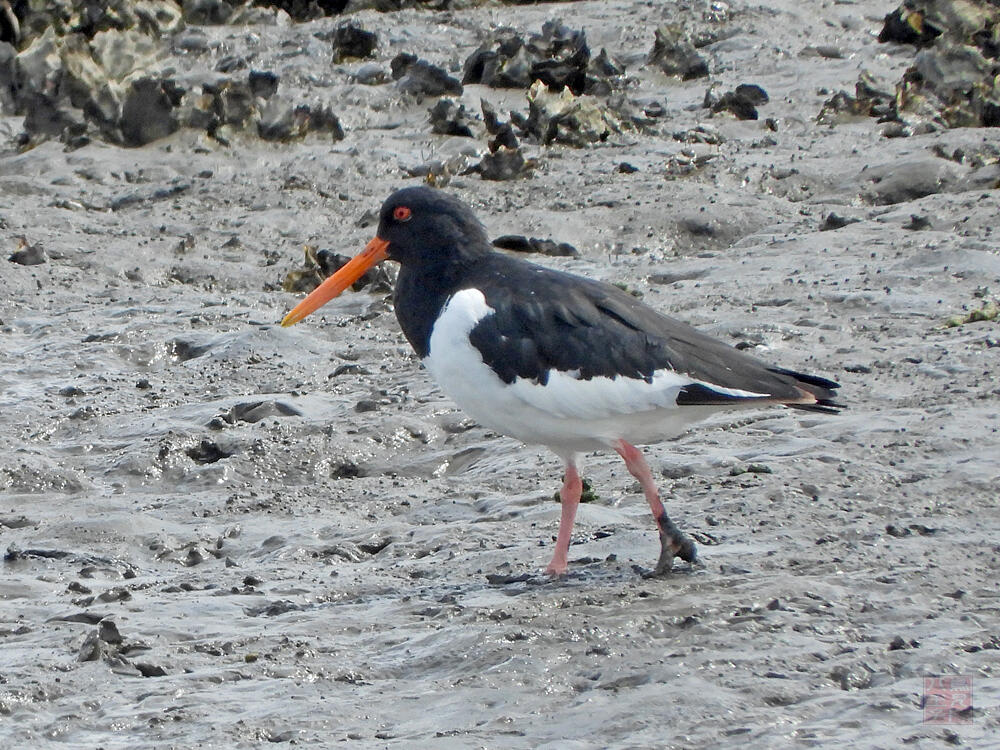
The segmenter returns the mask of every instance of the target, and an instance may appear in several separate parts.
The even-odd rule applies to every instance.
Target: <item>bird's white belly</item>
[[[658,371],[650,382],[638,379],[598,377],[583,380],[566,373],[551,370],[545,386],[522,377],[507,385],[484,362],[480,353],[470,342],[469,334],[480,319],[494,312],[478,289],[467,289],[455,294],[446,304],[434,326],[424,364],[442,389],[460,407],[485,426],[526,442],[547,445],[561,455],[613,446],[620,439],[639,444],[656,442],[676,436],[689,426],[719,411],[715,406],[676,406],[677,393],[692,380],[671,370]]]

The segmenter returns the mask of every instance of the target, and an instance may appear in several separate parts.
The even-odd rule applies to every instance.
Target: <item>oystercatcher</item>
[[[673,438],[689,426],[723,410],[775,405],[835,414],[843,406],[834,401],[837,382],[768,365],[651,308],[614,286],[536,265],[492,250],[485,229],[468,207],[454,197],[429,187],[411,187],[394,192],[382,206],[377,234],[359,254],[317,288],[285,317],[281,325],[292,326],[348,288],[370,267],[387,259],[401,264],[394,292],[395,311],[402,331],[438,384],[458,405],[485,426],[528,443],[546,445],[565,462],[560,524],[554,554],[546,570],[551,576],[565,574],[572,527],[582,488],[576,460],[581,452],[611,448],[618,453],[641,486],[658,527],[661,549],[654,575],[670,571],[675,557],[694,562],[697,548],[669,519],[646,461],[636,446]]]

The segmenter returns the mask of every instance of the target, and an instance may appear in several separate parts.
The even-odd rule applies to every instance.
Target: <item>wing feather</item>
[[[489,275],[504,277],[505,284],[478,284],[494,313],[481,319],[469,334],[472,344],[506,384],[523,381],[543,386],[558,375],[561,394],[556,398],[549,397],[558,410],[572,416],[630,412],[671,405],[730,405],[750,401],[774,401],[804,408],[835,410],[841,406],[833,401],[837,384],[830,380],[773,367],[687,325],[659,313],[614,286],[496,255]]]

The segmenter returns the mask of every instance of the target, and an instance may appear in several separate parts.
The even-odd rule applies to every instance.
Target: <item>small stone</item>
[[[673,25],[664,25],[654,31],[655,38],[653,47],[647,59],[647,64],[656,66],[667,75],[680,77],[685,80],[708,76],[709,72],[707,63],[696,50],[690,39],[686,37],[681,27]]]
[[[369,57],[373,54],[377,46],[377,35],[373,32],[367,31],[352,23],[347,23],[340,26],[333,32],[331,40],[333,51],[333,62],[337,64],[349,59],[357,59]]]
[[[112,644],[118,644],[122,643],[123,639],[115,623],[110,620],[102,620],[98,626],[98,635],[101,641]]]
[[[473,137],[472,124],[473,120],[463,105],[457,105],[452,99],[440,99],[429,111],[432,132],[445,135]]]
[[[860,219],[849,217],[843,217],[831,211],[826,217],[820,227],[820,231],[830,231],[842,228],[850,224],[859,222]]]
[[[142,663],[136,662],[134,666],[142,676],[147,678],[165,676],[169,673],[162,666],[146,663]]]
[[[91,631],[85,638],[78,652],[77,659],[80,662],[98,661],[104,652],[105,647],[102,644],[97,631]]]
[[[883,26],[878,37],[879,43],[893,42],[901,44],[913,44],[919,46],[930,46],[943,31],[926,19],[921,11],[904,4],[885,16]]]
[[[224,0],[183,0],[182,5],[184,20],[190,24],[203,25],[225,25],[233,14],[233,6]]]
[[[484,156],[480,162],[478,169],[482,178],[486,180],[501,181],[515,179],[526,174],[529,168],[528,164],[520,150],[505,147],[501,147],[495,152]]]
[[[549,239],[530,238],[520,235],[504,235],[493,240],[492,245],[502,249],[528,253],[533,253],[555,257],[579,257],[579,251],[569,243],[559,242]]]
[[[183,93],[173,82],[145,77],[133,81],[123,102],[120,124],[123,142],[127,146],[135,147],[144,145],[169,135],[178,129],[179,123],[173,111]]]
[[[268,99],[276,93],[279,82],[279,76],[273,72],[267,71],[263,71],[251,70],[248,79],[248,84],[251,92],[254,96],[265,99]]]
[[[741,120],[757,120],[759,116],[756,107],[768,102],[769,98],[766,92],[762,87],[752,84],[740,84],[734,91],[726,93],[711,105],[713,112],[729,111]],[[708,94],[706,100],[711,99]]]
[[[914,214],[910,216],[910,221],[901,228],[911,231],[919,231],[932,228],[932,223],[928,217]]]
[[[190,448],[185,451],[186,455],[193,459],[196,463],[203,464],[214,463],[218,461],[229,457],[234,454],[230,451],[226,451],[213,442],[208,440],[202,440],[199,445]]]
[[[48,257],[41,243],[30,244],[23,238],[19,238],[19,249],[14,251],[8,258],[9,261],[16,264],[26,266],[31,266],[43,264],[47,261]]]
[[[388,80],[388,75],[381,65],[374,63],[371,63],[360,66],[354,74],[354,80],[363,85],[376,85],[384,83]]]
[[[441,68],[407,53],[402,53],[391,61],[392,76],[396,80],[401,91],[413,95],[440,96],[447,94],[461,96],[464,90],[461,82],[451,76]]]
[[[605,95],[613,89],[611,79],[624,73],[624,67],[611,60],[604,51],[592,61],[585,33],[581,30],[570,29],[558,20],[550,20],[543,24],[540,34],[533,34],[526,39],[510,31],[501,32],[466,58],[463,71],[463,83],[479,83],[496,88],[527,88],[538,80],[554,92],[567,88],[574,94],[592,93]]]

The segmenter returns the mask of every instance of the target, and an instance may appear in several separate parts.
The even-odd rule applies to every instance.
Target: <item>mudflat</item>
[[[988,746],[998,732],[1000,398],[997,128],[878,115],[929,42],[878,41],[892,4],[881,2],[656,3],[615,0],[526,5],[463,3],[297,20],[265,8],[239,22],[181,25],[157,39],[148,64],[152,81],[174,80],[187,98],[171,110],[166,84],[132,86],[168,112],[43,134],[0,95],[0,506],[0,735],[10,747],[249,747],[265,740],[321,747],[891,747]],[[642,494],[615,454],[585,456],[583,471],[597,497],[580,508],[566,578],[543,576],[558,522],[559,459],[480,428],[440,394],[403,339],[392,311],[389,274],[286,330],[277,324],[319,273],[307,259],[358,252],[374,233],[374,212],[394,188],[431,181],[471,204],[493,237],[521,234],[543,264],[623,285],[652,306],[778,365],[836,379],[848,409],[836,416],[767,409],[717,419],[647,451],[672,519],[698,542],[701,563],[645,579],[660,546]],[[584,34],[593,62],[576,103],[543,87],[504,87],[466,62],[508,32],[528,40],[553,19]],[[253,70],[275,75],[290,121],[257,76],[258,114],[226,119],[225,81],[244,82]],[[374,49],[336,30],[348,22],[377,36]],[[576,121],[555,113],[572,103]]]

